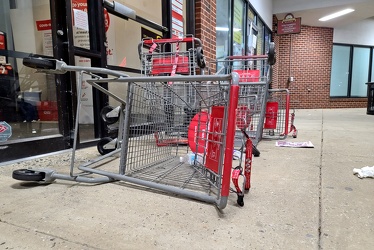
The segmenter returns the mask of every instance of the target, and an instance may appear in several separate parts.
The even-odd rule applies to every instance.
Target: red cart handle
[[[268,58],[268,55],[246,55],[248,56],[244,55],[232,55],[234,56],[229,56],[225,58],[228,60],[243,59],[243,60],[250,59],[259,59],[263,58],[264,59]]]
[[[143,44],[163,43],[172,43],[189,42],[197,42],[199,47],[200,45],[201,47],[201,43],[200,39],[193,37],[188,37],[184,38],[179,38],[161,39],[146,38],[143,40]]]

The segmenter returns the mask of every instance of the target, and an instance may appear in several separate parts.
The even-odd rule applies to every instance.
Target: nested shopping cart
[[[181,38],[159,39],[145,38],[139,43],[138,48],[139,57],[142,65],[142,75],[154,76],[167,75],[173,76],[178,74],[181,75],[197,75],[206,65],[203,52],[202,44],[199,38],[188,35],[188,36]]]
[[[201,41],[189,34],[188,36],[181,38],[159,39],[145,38],[138,44],[138,51],[142,70],[141,72],[143,76],[164,76],[187,75],[194,75],[201,74],[206,65]],[[166,86],[172,83],[164,82],[165,87],[163,91],[164,107],[164,112],[167,116],[167,121],[168,131],[156,131],[155,136],[158,146],[164,146],[171,143],[178,144],[188,144],[187,135],[188,126],[193,117],[197,114],[198,110],[197,105],[196,92],[190,85],[185,85],[177,89],[173,92]],[[184,112],[184,121],[179,123],[174,121],[178,120],[174,111],[175,96],[183,97],[188,103],[188,105],[182,104]],[[152,92],[159,92],[153,84],[147,84],[147,88]],[[153,96],[149,96],[145,99],[153,100]]]
[[[297,130],[294,124],[295,114],[295,110],[293,110],[291,114],[290,107],[290,93],[288,89],[269,89],[268,92],[269,92],[266,105],[265,116],[262,138],[267,139],[272,139],[281,140],[286,138],[290,133],[294,139],[297,137]]]
[[[236,120],[236,131],[235,146],[240,152],[239,164],[235,171],[243,170],[241,165],[244,157],[244,169],[245,183],[244,190],[250,190],[250,183],[252,160],[252,155],[259,157],[260,153],[256,146],[261,139],[265,117],[265,112],[266,102],[268,95],[268,91],[271,79],[271,67],[275,62],[275,53],[274,44],[271,42],[269,52],[265,55],[239,56],[229,56],[222,60],[217,61],[209,67],[216,69],[216,74],[226,74],[236,72],[239,76],[239,97]],[[236,185],[237,192],[240,193],[241,191],[240,187]]]
[[[141,72],[142,76],[164,76],[187,75],[195,75],[202,72],[205,66],[205,62],[202,45],[199,39],[190,35],[183,38],[160,39],[144,38],[138,45],[138,52],[141,65]],[[166,146],[171,143],[184,145],[188,145],[187,132],[188,126],[192,118],[197,112],[195,91],[190,85],[185,85],[172,92],[166,86],[162,92],[164,103],[164,112],[167,117],[167,124],[168,130],[155,131],[154,135],[158,146]],[[110,132],[112,132],[112,137],[104,137],[97,143],[98,152],[103,155],[113,151],[118,147],[116,133],[118,133],[120,107],[105,106],[101,111],[101,117]],[[159,96],[152,93],[159,93],[162,87],[156,86],[152,83],[146,83],[145,88],[150,90],[144,93],[144,98],[150,106],[155,105],[159,100]],[[174,95],[181,96],[190,104],[184,106],[184,120],[180,122],[174,111]],[[143,126],[147,127],[149,122],[147,119],[143,121]],[[165,81],[165,85],[170,84]]]
[[[115,181],[123,181],[215,204],[221,209],[225,208],[229,200],[236,120],[236,114],[239,92],[238,77],[236,73],[221,75],[156,76],[129,77],[119,72],[101,68],[70,66],[61,61],[39,58],[26,58],[23,64],[36,68],[41,72],[58,73],[64,73],[68,71],[78,71],[80,76],[88,73],[93,78],[85,81],[121,103],[120,116],[121,126],[118,141],[120,145],[116,150],[85,163],[77,166],[75,162],[76,144],[73,144],[70,172],[66,174],[61,174],[52,169],[20,169],[13,172],[13,179],[23,180],[51,182],[58,179],[90,183],[103,183]],[[160,147],[154,134],[168,131],[168,116],[165,112],[165,105],[173,105],[174,119],[184,123],[185,107],[197,109],[188,127],[188,146],[181,146],[172,142]],[[127,86],[126,99],[121,98],[100,86],[102,82],[108,83],[117,82],[122,83]],[[137,120],[142,116],[147,118],[149,122],[148,126],[141,129],[140,134],[131,132],[137,124]],[[183,95],[178,95],[180,89],[185,89],[187,85],[193,90],[195,98],[193,104]],[[118,161],[118,171],[110,171],[103,168],[108,160]],[[80,108],[81,101],[79,97],[75,125],[74,142],[77,138]],[[187,152],[191,152],[194,156],[192,161],[187,162],[183,160]],[[163,92],[174,93],[174,97],[166,101]],[[238,203],[243,206],[242,198]],[[102,77],[97,74],[109,76]]]

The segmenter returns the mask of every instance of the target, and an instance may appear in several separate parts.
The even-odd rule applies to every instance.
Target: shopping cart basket
[[[294,124],[295,114],[294,110],[290,114],[290,93],[288,89],[268,89],[269,94],[267,100],[266,106],[264,126],[262,138],[267,139],[285,139],[290,133],[294,139],[297,137],[297,130]]]
[[[146,38],[141,41],[138,46],[138,51],[142,66],[142,75],[154,76],[159,75],[169,75],[173,76],[177,74],[186,75],[196,75],[199,71],[201,69],[205,68],[205,61],[201,42],[199,39],[192,36],[187,36],[183,38],[158,39]]]
[[[265,118],[265,112],[267,100],[269,93],[268,91],[271,80],[271,65],[275,64],[275,48],[274,43],[270,43],[269,50],[266,55],[236,56],[230,56],[224,59],[216,61],[212,68],[216,69],[216,74],[225,74],[235,72],[239,74],[239,99],[237,111],[236,132],[235,146],[238,147],[240,152],[239,163],[235,170],[237,174],[233,174],[233,180],[237,193],[242,193],[242,190],[237,183],[237,179],[244,170],[244,190],[249,190],[251,186],[250,182],[252,163],[252,155],[259,156],[260,152],[256,146],[262,137],[263,131],[263,126]],[[244,169],[242,168],[243,157],[244,159]]]
[[[40,72],[63,73],[67,71],[78,71],[81,75],[86,73],[92,75],[93,79],[85,81],[99,90],[121,102],[121,132],[118,141],[121,145],[116,150],[82,165],[76,166],[75,162],[76,144],[73,145],[71,162],[69,174],[62,174],[50,169],[21,169],[13,171],[13,178],[18,180],[51,182],[58,179],[90,183],[104,183],[114,181],[123,181],[215,204],[221,209],[225,208],[229,198],[235,128],[235,120],[239,89],[238,82],[238,77],[237,73],[223,75],[169,76],[135,77],[128,77],[115,71],[100,68],[69,66],[59,60],[50,60],[39,58],[28,58],[23,64],[37,68]],[[195,92],[198,111],[190,123],[188,131],[188,147],[182,147],[171,144],[159,147],[153,134],[162,131],[168,118],[164,111],[165,101],[163,95],[153,90],[158,89],[163,91],[166,87],[171,93],[177,93],[178,89],[189,85]],[[127,98],[123,100],[100,86],[101,82],[119,82],[127,85]],[[138,115],[145,115],[153,125],[144,129],[143,133],[131,136],[130,132]],[[182,114],[186,106],[192,108],[184,96],[175,95],[172,104],[174,114]],[[101,169],[103,163],[113,158],[118,160],[118,171],[110,171]],[[192,151],[194,155],[194,160],[188,163],[180,160],[188,151]],[[94,74],[104,74],[113,76],[107,79]],[[77,127],[79,119],[79,107],[77,107],[76,122]],[[149,97],[155,105],[151,105],[145,96]],[[74,139],[76,139],[78,131],[76,128]],[[155,85],[150,89],[147,84]],[[165,82],[171,82],[165,86]]]
[[[187,36],[183,38],[160,39],[146,38],[141,41],[138,46],[139,57],[141,61],[142,75],[147,76],[163,76],[167,75],[171,76],[180,75],[195,75],[198,73],[202,73],[205,63],[201,41],[193,36]],[[171,143],[178,144],[188,144],[187,131],[189,122],[198,111],[195,104],[196,100],[195,91],[189,86],[183,86],[172,92],[166,87],[162,91],[165,104],[164,111],[168,118],[168,126],[169,130],[165,133],[155,132],[158,146],[164,146]],[[173,104],[175,96],[182,97],[188,101],[189,105],[184,105],[184,122],[175,125],[174,108]],[[147,88],[154,88],[153,84],[148,84]],[[164,85],[172,84],[165,82]],[[161,89],[156,90],[159,94]]]

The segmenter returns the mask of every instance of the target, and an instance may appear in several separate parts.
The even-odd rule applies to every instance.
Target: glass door
[[[31,1],[25,0],[12,0],[10,1],[0,1],[0,162],[17,159],[64,149],[65,145],[59,124],[59,109],[57,99],[57,91],[54,74],[36,73],[33,69],[23,66],[22,60],[30,54],[53,57],[52,27],[51,25],[50,4],[48,0]]]
[[[142,37],[142,32],[146,29],[164,36],[167,29],[157,23],[164,23],[163,12],[166,6],[171,6],[171,1],[123,1],[71,0],[66,2],[58,1],[52,1],[52,14],[56,31],[54,38],[56,42],[55,53],[56,58],[61,58],[69,65],[106,68],[123,71],[131,75],[140,75],[140,62],[137,53],[137,47]],[[62,106],[67,107],[66,114],[70,122],[64,123],[65,129],[74,135],[74,121],[76,117],[77,97],[82,102],[79,108],[79,116],[78,147],[95,146],[101,138],[108,136],[113,127],[110,130],[101,118],[101,110],[109,105],[114,107],[118,104],[106,95],[91,87],[86,81],[90,76],[86,75],[82,83],[77,82],[79,74],[72,72],[66,74],[56,76],[60,82],[67,83],[62,86],[61,93],[71,93],[73,94],[61,97]],[[124,84],[105,83],[100,86],[123,97],[127,94]],[[77,96],[79,87],[81,95]],[[70,137],[70,145],[72,145],[72,137]]]

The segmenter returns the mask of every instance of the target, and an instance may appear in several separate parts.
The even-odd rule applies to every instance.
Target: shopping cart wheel
[[[295,138],[297,138],[297,130],[294,130],[293,134],[292,132],[292,137]]]
[[[272,42],[269,44],[268,59],[268,64],[270,65],[274,65],[276,62],[276,57],[275,46],[274,42]]]
[[[107,114],[113,110],[114,108],[110,106],[107,106],[103,107],[100,113],[102,119],[105,123],[109,124],[113,124],[117,122],[119,118],[118,116],[114,117],[107,117]]]
[[[40,181],[44,180],[45,176],[45,174],[44,172],[36,171],[29,169],[17,169],[19,170],[14,170],[12,175],[13,179],[25,181]]]
[[[109,153],[115,150],[116,148],[117,147],[110,148],[108,149],[104,148],[104,146],[112,141],[113,139],[109,137],[105,137],[103,138],[98,142],[97,147],[98,152],[102,155],[108,154]]]
[[[237,203],[238,205],[242,207],[243,205],[244,207],[244,195],[242,195],[238,194]]]
[[[256,146],[252,145],[252,153],[255,157],[259,157],[260,156],[260,152],[257,148]]]
[[[46,58],[36,57],[25,57],[27,58],[23,58],[23,65],[24,65],[31,68],[40,69],[56,69],[55,62]]]
[[[202,47],[197,47],[196,49],[196,53],[197,65],[201,68],[205,68],[206,66],[206,64],[204,56]]]

